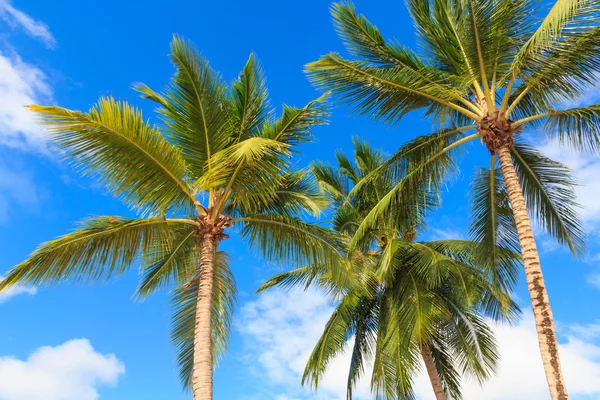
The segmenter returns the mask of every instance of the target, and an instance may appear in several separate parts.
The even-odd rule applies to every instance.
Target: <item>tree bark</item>
[[[216,243],[214,239],[211,235],[207,235],[203,238],[201,253],[200,278],[197,300],[194,345],[194,358],[192,384],[194,400],[213,400],[213,359],[212,342],[211,317],[213,290],[214,259],[215,253]]]
[[[548,296],[544,282],[539,257],[533,232],[522,190],[520,186],[509,148],[505,146],[497,150],[497,153],[504,178],[516,224],[523,260],[528,289],[530,294],[540,350],[546,377],[549,387],[552,400],[567,400],[568,396],[561,369],[554,323]]]
[[[428,374],[435,394],[436,400],[447,400],[443,385],[429,348],[425,345],[422,345],[421,352],[426,368]]]

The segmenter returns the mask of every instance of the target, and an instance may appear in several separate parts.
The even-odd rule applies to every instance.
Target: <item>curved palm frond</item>
[[[9,271],[0,284],[0,290],[6,289],[16,284],[27,285],[54,284],[60,281],[76,282],[107,279],[121,275],[135,263],[141,252],[145,252],[154,242],[167,240],[178,229],[187,226],[193,227],[196,222],[189,220],[167,220],[160,218],[136,219],[128,219],[117,217],[95,217],[84,221],[71,233],[43,244],[24,261]]]
[[[585,249],[585,236],[582,229],[582,222],[576,212],[579,207],[574,190],[575,183],[570,171],[567,167],[544,156],[532,147],[517,143],[511,150],[516,170],[525,198],[530,215],[546,232],[560,243],[565,245],[576,255],[581,255]]]
[[[327,123],[326,118],[328,114],[326,107],[326,103],[329,97],[327,93],[308,103],[305,107],[301,108],[292,107],[287,105],[283,105],[283,113],[281,117],[272,123],[265,124],[257,136],[279,142],[292,147],[310,141],[312,134],[312,129],[317,126],[322,125]]]
[[[185,179],[187,167],[178,149],[165,140],[159,131],[144,121],[141,112],[124,102],[118,102],[111,98],[102,98],[87,114],[51,106],[28,106],[31,110],[37,113],[43,124],[48,127],[50,137],[54,145],[63,150],[62,158],[74,165],[81,173],[98,179],[113,193],[135,209],[145,213],[158,213],[166,210],[175,211],[190,211],[198,203]]]

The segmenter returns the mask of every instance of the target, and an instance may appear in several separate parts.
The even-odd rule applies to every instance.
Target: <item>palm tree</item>
[[[384,399],[414,398],[412,382],[423,360],[437,400],[461,397],[461,375],[468,372],[482,383],[493,374],[498,358],[495,340],[482,315],[487,314],[497,319],[513,319],[519,310],[508,297],[518,270],[516,254],[498,247],[501,262],[498,267],[504,286],[496,287],[490,281],[487,268],[478,267],[474,256],[478,248],[474,242],[463,240],[415,242],[416,232],[401,221],[389,220],[371,229],[357,250],[348,255],[350,261],[346,280],[340,280],[325,266],[308,266],[277,275],[260,287],[259,292],[274,287],[306,286],[315,285],[334,295],[339,301],[308,361],[302,381],[317,387],[330,361],[343,351],[349,339],[354,337],[347,386],[347,398],[351,399],[354,386],[369,362],[373,362],[371,381],[373,391]],[[395,186],[393,175],[379,175],[356,191],[351,188],[378,169],[384,162],[382,155],[360,140],[354,139],[354,162],[342,152],[336,153],[338,168],[323,162],[315,163],[312,169],[320,185],[334,203],[333,228],[343,243],[349,243],[361,221],[380,200],[383,195]]]
[[[240,234],[270,259],[298,262],[321,262],[337,254],[337,248],[327,241],[325,229],[302,221],[299,216],[307,212],[317,214],[326,203],[307,171],[290,171],[291,156],[298,144],[311,140],[311,129],[325,122],[324,97],[312,102],[303,108],[284,106],[282,116],[275,120],[268,103],[264,79],[256,60],[252,55],[237,80],[228,86],[189,43],[176,36],[172,41],[170,57],[177,71],[164,93],[158,93],[141,84],[134,86],[144,97],[157,103],[163,128],[159,129],[143,119],[140,111],[123,102],[104,97],[87,113],[51,106],[30,106],[48,128],[52,144],[61,150],[62,157],[84,174],[97,178],[117,197],[138,212],[140,218],[96,217],[85,221],[73,232],[43,244],[27,259],[10,271],[0,285],[0,290],[16,285],[34,285],[105,279],[120,275],[140,263],[142,275],[137,294],[144,297],[163,287],[178,286],[173,295],[174,315],[173,335],[184,384],[193,388],[194,399],[212,400],[213,365],[224,352],[229,331],[230,314],[235,296],[235,284],[224,253],[218,250],[219,244],[228,237],[227,228],[237,224]]]
[[[599,72],[600,4],[597,0],[557,0],[548,11],[540,2],[526,0],[408,0],[407,5],[416,27],[421,55],[396,41],[385,41],[379,31],[349,3],[334,4],[333,12],[336,27],[349,50],[359,60],[348,60],[333,52],[306,66],[309,76],[316,85],[333,91],[357,112],[394,125],[409,111],[421,109],[437,128],[435,132],[408,142],[383,168],[407,177],[386,194],[358,228],[353,244],[360,241],[367,231],[403,204],[417,204],[417,198],[434,194],[455,165],[457,151],[469,142],[479,139],[490,154],[490,167],[482,169],[476,175],[472,233],[492,254],[494,244],[514,245],[522,252],[527,283],[531,297],[541,355],[552,399],[568,399],[560,364],[554,323],[531,224],[530,216],[549,234],[577,255],[584,251],[584,240],[575,208],[571,177],[568,170],[523,142],[528,132],[534,140],[535,129],[542,129],[551,138],[580,150],[598,150],[600,142],[600,104],[573,108],[564,107],[594,85]]]

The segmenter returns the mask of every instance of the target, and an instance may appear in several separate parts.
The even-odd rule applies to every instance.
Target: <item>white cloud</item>
[[[260,369],[256,372],[274,385],[271,389],[281,391],[280,400],[292,399],[331,400],[344,398],[349,358],[348,352],[333,362],[317,394],[311,392],[299,385],[305,363],[333,308],[325,296],[317,292],[292,290],[288,292],[273,291],[260,295],[256,300],[246,303],[242,308],[237,328],[243,335],[246,345],[248,360],[257,361]],[[521,400],[545,400],[549,398],[541,361],[539,355],[536,335],[531,312],[525,312],[523,320],[516,326],[499,326],[495,328],[502,358],[497,376],[482,388],[475,383],[467,380],[464,385],[465,400],[498,400],[502,399]],[[565,327],[565,335],[560,345],[561,357],[566,381],[573,399],[589,396],[600,397],[600,348],[592,342],[593,326],[582,327],[575,325]],[[431,386],[424,372],[415,380],[415,388],[420,399],[432,399]],[[367,378],[359,382],[356,398],[362,400],[371,399]]]
[[[589,284],[597,288],[598,289],[600,289],[600,273],[594,272],[587,275],[586,279]]]
[[[0,93],[3,93],[0,97],[0,144],[14,148],[41,150],[44,148],[43,131],[39,124],[35,121],[32,113],[25,108],[26,105],[46,102],[52,98],[52,90],[48,84],[46,75],[38,68],[25,62],[16,54],[7,55],[0,50]]]
[[[7,290],[0,292],[0,304],[4,303],[13,297],[19,295],[24,294],[33,295],[37,293],[37,289],[33,287],[25,287],[17,285]],[[0,283],[3,279],[3,276],[0,274]]]
[[[46,45],[47,47],[51,48],[56,45],[56,41],[46,24],[40,21],[36,21],[31,17],[23,12],[13,7],[10,0],[0,0],[0,17],[10,26],[14,28],[21,28],[31,37],[42,40]]]
[[[25,170],[18,168],[16,164],[11,167],[0,161],[0,223],[5,221],[14,213],[16,209],[25,209],[28,211],[37,211],[40,206],[40,201],[46,194],[35,181],[32,174]]]
[[[87,339],[69,340],[61,345],[54,347],[40,347],[24,361],[11,357],[0,357],[0,400],[95,400],[99,398],[98,388],[102,386],[114,386],[121,375],[125,373],[125,366],[112,354],[101,354],[95,351]]]

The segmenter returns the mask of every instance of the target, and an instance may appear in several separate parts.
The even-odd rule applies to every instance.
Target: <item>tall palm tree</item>
[[[317,86],[332,90],[359,113],[394,125],[409,111],[421,109],[438,130],[408,143],[383,167],[407,177],[385,195],[358,229],[355,242],[397,206],[415,204],[415,199],[435,193],[455,163],[457,151],[469,142],[479,139],[490,156],[490,168],[478,171],[475,185],[473,235],[493,252],[493,245],[501,243],[520,247],[533,308],[542,360],[552,399],[568,399],[560,364],[554,323],[532,228],[530,216],[548,233],[576,254],[582,254],[584,239],[576,213],[571,179],[568,170],[523,142],[526,137],[534,138],[538,128],[550,137],[580,150],[598,150],[600,146],[600,104],[571,108],[562,106],[594,87],[600,70],[600,2],[596,0],[558,0],[551,6],[531,0],[407,0],[407,5],[415,24],[421,52],[417,53],[396,41],[386,41],[377,29],[349,3],[334,4],[333,15],[337,29],[356,61],[331,53],[306,66],[309,76]]]
[[[177,71],[165,91],[160,94],[139,83],[135,88],[145,97],[157,103],[162,123],[161,129],[144,120],[140,111],[123,102],[104,97],[87,113],[51,106],[30,106],[48,128],[51,143],[60,149],[62,156],[84,174],[97,178],[117,197],[138,212],[140,218],[96,217],[85,221],[74,232],[43,244],[27,259],[11,270],[0,284],[0,290],[16,285],[37,285],[61,282],[105,279],[120,275],[138,264],[141,268],[141,280],[136,294],[146,296],[161,288],[177,285],[172,300],[175,308],[173,338],[184,384],[192,386],[195,400],[212,400],[213,365],[225,350],[235,286],[226,255],[217,248],[228,236],[227,228],[237,225],[241,236],[260,249],[264,257],[303,263],[322,261],[337,255],[337,248],[327,241],[325,230],[301,220],[300,215],[307,212],[315,214],[327,203],[306,171],[290,171],[290,162],[297,145],[311,140],[311,128],[326,122],[322,97],[303,108],[284,106],[282,117],[275,119],[269,106],[264,78],[255,58],[251,56],[238,79],[228,86],[191,45],[176,36],[172,41],[170,57]]]
[[[350,262],[346,279],[340,282],[325,266],[300,268],[271,278],[259,290],[280,287],[315,285],[334,295],[339,301],[308,361],[302,383],[310,382],[316,389],[331,359],[343,351],[350,338],[354,337],[347,386],[347,398],[351,400],[354,387],[369,361],[373,361],[372,388],[378,398],[407,399],[414,398],[412,381],[419,369],[419,360],[423,360],[437,400],[461,397],[461,375],[468,372],[482,383],[493,374],[498,358],[494,336],[481,315],[488,313],[495,318],[512,319],[519,312],[509,295],[518,270],[516,253],[498,247],[501,262],[498,269],[504,286],[496,287],[489,278],[489,269],[478,266],[475,257],[478,247],[472,241],[454,240],[414,242],[416,231],[390,219],[371,229],[358,249],[349,254]],[[325,163],[315,163],[312,168],[321,186],[333,201],[333,228],[344,244],[350,242],[362,220],[387,192],[393,188],[395,180],[392,175],[380,175],[362,186],[360,190],[352,192],[352,187],[377,169],[384,161],[382,154],[355,138],[353,161],[343,153],[337,152],[338,167]]]

